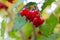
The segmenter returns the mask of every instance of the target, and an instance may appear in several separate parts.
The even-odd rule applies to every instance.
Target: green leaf
[[[16,38],[16,34],[15,33],[17,32],[9,31],[8,34],[10,37],[15,38]]]
[[[13,29],[11,30],[16,31],[18,31],[26,22],[26,21],[25,17],[21,17],[19,13],[17,13],[17,14],[14,21]]]
[[[60,38],[60,29],[59,31],[56,35],[57,38]]]
[[[31,35],[32,31],[32,24],[30,22],[26,22],[26,23],[21,29],[24,34],[27,38]]]
[[[58,22],[58,21],[54,14],[51,14],[50,16],[43,25],[42,24],[39,28],[42,33],[42,35],[47,36],[48,36],[53,33],[53,31],[56,26]]]
[[[17,40],[23,40],[19,32],[20,31],[14,32],[12,30],[8,32],[9,37],[14,38]]]
[[[42,40],[43,36],[38,34],[36,34],[36,40]],[[34,36],[33,34],[31,40],[34,40]]]
[[[1,36],[4,36],[5,28],[6,26],[6,22],[3,20],[1,24]]]
[[[45,0],[45,2],[43,4],[41,12],[47,7],[47,6],[52,4],[52,2],[56,1],[54,0]]]
[[[18,37],[16,37],[16,40],[24,40],[22,38]]]
[[[50,36],[48,37],[43,36],[42,39],[43,40],[55,40],[56,39],[56,35],[54,34],[50,34],[52,35],[48,35]]]
[[[42,35],[38,35],[36,36],[37,40],[55,40],[56,39],[56,35],[55,34],[51,34],[51,35],[48,36],[50,37],[46,37]],[[34,40],[34,36],[33,35],[31,40]]]

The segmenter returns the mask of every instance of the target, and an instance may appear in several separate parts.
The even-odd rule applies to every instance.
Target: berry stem
[[[36,33],[34,25],[32,25],[32,29],[34,37],[34,40],[36,40]]]
[[[11,13],[7,10],[5,10],[12,21],[13,20],[14,20]]]

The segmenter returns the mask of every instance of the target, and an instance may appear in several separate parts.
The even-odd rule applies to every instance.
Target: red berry
[[[33,22],[33,26],[34,24],[36,28],[37,27],[39,26],[39,18],[34,18]]]
[[[22,10],[20,13],[21,16],[24,16],[24,14]]]
[[[42,34],[41,31],[38,31],[38,34],[41,35]]]
[[[40,24],[43,24],[44,23],[44,19],[41,18],[40,20]]]
[[[13,0],[7,0],[8,2],[13,3]]]
[[[30,39],[32,38],[32,35],[31,35],[27,38]]]
[[[24,7],[20,13],[21,16],[25,16],[28,15],[29,10],[28,10],[25,8]]]
[[[35,11],[31,11],[30,9],[29,13],[29,17],[30,19],[28,20],[32,21],[33,21],[33,20],[38,14],[38,12],[34,10]]]
[[[34,10],[34,13],[37,14],[38,14],[39,11],[38,10]]]
[[[38,16],[38,10],[33,10],[35,11],[31,11],[31,16],[34,18],[37,14]]]
[[[33,21],[33,26],[34,24],[36,28],[37,27],[42,24],[43,24],[44,20],[42,19],[38,16],[36,16]]]
[[[32,24],[36,27],[37,27],[42,24],[43,24],[44,20],[40,18],[39,13],[38,15],[38,10],[36,10],[32,11],[25,8],[24,7],[20,13],[21,16],[25,16],[27,21],[28,19],[29,21],[34,23]]]
[[[4,4],[4,3],[0,3],[0,9],[4,8],[7,9],[9,8]]]
[[[5,5],[4,8],[7,9],[9,8]]]

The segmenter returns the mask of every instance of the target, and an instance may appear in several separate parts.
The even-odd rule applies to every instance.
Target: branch
[[[36,38],[36,33],[35,28],[32,24],[32,29],[34,37],[34,40],[38,40]]]
[[[14,20],[12,15],[8,10],[4,10],[8,13],[8,17],[9,16],[11,20]]]

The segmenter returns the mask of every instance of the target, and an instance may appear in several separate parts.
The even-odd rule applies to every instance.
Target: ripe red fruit
[[[34,18],[33,23],[34,26],[37,27],[39,26],[40,22],[39,23],[39,18]]]
[[[41,35],[43,33],[40,31],[38,31],[38,34]]]
[[[21,16],[27,16],[29,11],[29,10],[25,8],[24,7],[20,13]]]
[[[31,35],[27,38],[30,39],[32,38],[32,35]]]
[[[29,14],[28,17],[30,21],[34,21],[33,20],[38,14],[38,10],[31,11],[31,9],[28,14]]]
[[[34,11],[30,10],[29,10],[25,8],[24,7],[20,13],[21,16],[25,16],[26,18],[26,20],[28,20],[33,23],[34,26],[37,27],[42,24],[43,24],[44,20],[40,18],[39,13],[38,15],[38,10],[32,10]]]
[[[13,0],[7,0],[8,2],[13,3]]]
[[[38,16],[36,16],[33,21],[33,25],[36,27],[38,27],[38,26],[43,24],[44,20],[42,19]]]
[[[44,23],[44,19],[40,18],[40,24],[43,24]]]
[[[3,3],[0,2],[0,9],[4,8],[7,9],[8,9],[8,6],[7,6]]]
[[[38,10],[33,10],[35,11],[30,11],[31,17],[33,17],[34,18],[37,14],[38,16]]]

